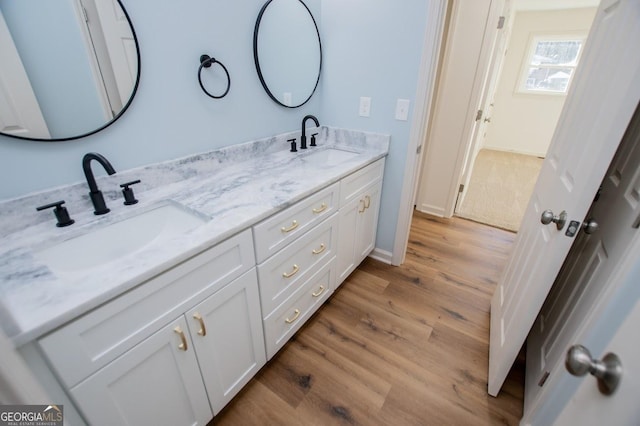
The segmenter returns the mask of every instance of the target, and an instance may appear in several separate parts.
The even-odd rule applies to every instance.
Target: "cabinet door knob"
[[[206,336],[206,329],[204,321],[200,313],[196,312],[192,317],[198,321],[200,326],[200,330],[198,330],[197,334],[203,336],[203,337]]]
[[[288,227],[282,227],[280,232],[287,233],[297,228],[298,226],[298,222],[295,220],[293,220],[291,225]]]
[[[183,331],[180,326],[178,326],[174,328],[174,332],[175,332],[180,336],[181,342],[178,347],[180,350],[187,351],[188,348],[187,343],[186,337]]]
[[[362,198],[359,202],[359,204],[362,206],[358,208],[358,213],[363,213],[366,209],[365,201]]]
[[[324,292],[325,288],[323,285],[321,285],[318,290],[317,292],[312,293],[313,298],[314,297],[317,297],[321,295]]]
[[[322,212],[326,210],[328,206],[327,205],[327,204],[323,202],[319,208],[313,208],[312,211],[313,213],[317,214]]]
[[[299,270],[299,268],[297,264],[294,264],[293,267],[292,271],[288,273],[286,272],[285,272],[281,275],[285,278],[289,278],[296,274]]]
[[[365,200],[364,205],[365,203],[365,209],[368,209],[370,206],[371,199],[369,195],[365,195]]]
[[[299,309],[295,309],[294,314],[292,318],[286,318],[285,321],[288,324],[290,324],[294,322],[299,316],[301,312]]]

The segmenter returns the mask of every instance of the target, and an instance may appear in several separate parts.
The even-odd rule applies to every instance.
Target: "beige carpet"
[[[467,192],[462,203],[457,209],[456,214],[462,217],[497,227],[517,232],[538,176],[543,160],[538,157],[483,149],[479,153],[475,161]]]

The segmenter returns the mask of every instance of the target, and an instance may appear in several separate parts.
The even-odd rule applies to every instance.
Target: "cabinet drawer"
[[[337,231],[338,215],[335,214],[262,264],[258,266],[258,273],[263,317],[267,316],[282,303],[314,273],[328,262],[335,254],[338,240]]]
[[[348,176],[341,180],[340,185],[340,206],[342,207],[360,195],[365,189],[368,186],[377,180],[381,180],[383,176],[384,170],[385,159],[383,158]]]
[[[261,263],[289,243],[336,211],[338,204],[339,183],[335,183],[286,209],[253,227],[257,262]]]
[[[205,297],[215,292],[253,267],[254,261],[251,232],[247,230],[174,267],[99,308],[94,310],[39,340],[39,344],[64,383],[70,387],[113,360],[149,336],[164,324],[180,315]]]
[[[294,294],[291,299],[282,305],[268,316],[264,321],[265,339],[267,355],[267,359],[271,358],[307,320],[330,295],[333,291],[333,283],[335,279],[335,257],[317,272],[301,287]]]

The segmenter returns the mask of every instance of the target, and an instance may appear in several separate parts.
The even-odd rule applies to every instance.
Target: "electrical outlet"
[[[290,92],[284,92],[283,97],[283,103],[287,106],[291,106],[292,104],[292,93]]]
[[[368,117],[370,116],[371,104],[371,98],[369,97],[360,97],[359,114],[359,116],[364,117]]]
[[[407,121],[408,119],[408,114],[410,103],[411,102],[407,99],[397,99],[396,109],[395,114],[395,119],[398,120],[403,121]]]

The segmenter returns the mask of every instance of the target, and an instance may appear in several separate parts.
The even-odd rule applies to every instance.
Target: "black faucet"
[[[307,115],[303,118],[302,123],[302,131],[300,144],[300,148],[303,149],[307,149],[306,140],[306,131],[305,124],[308,119],[312,119],[315,123],[316,127],[319,127],[320,125],[318,120],[315,116],[311,115]]]
[[[94,160],[98,161],[109,175],[112,175],[116,173],[109,161],[102,155],[98,153],[88,153],[83,156],[82,165],[83,169],[90,191],[89,195],[94,206],[94,214],[97,215],[107,214],[110,210],[106,206],[102,193],[98,188],[91,167],[91,161]]]

